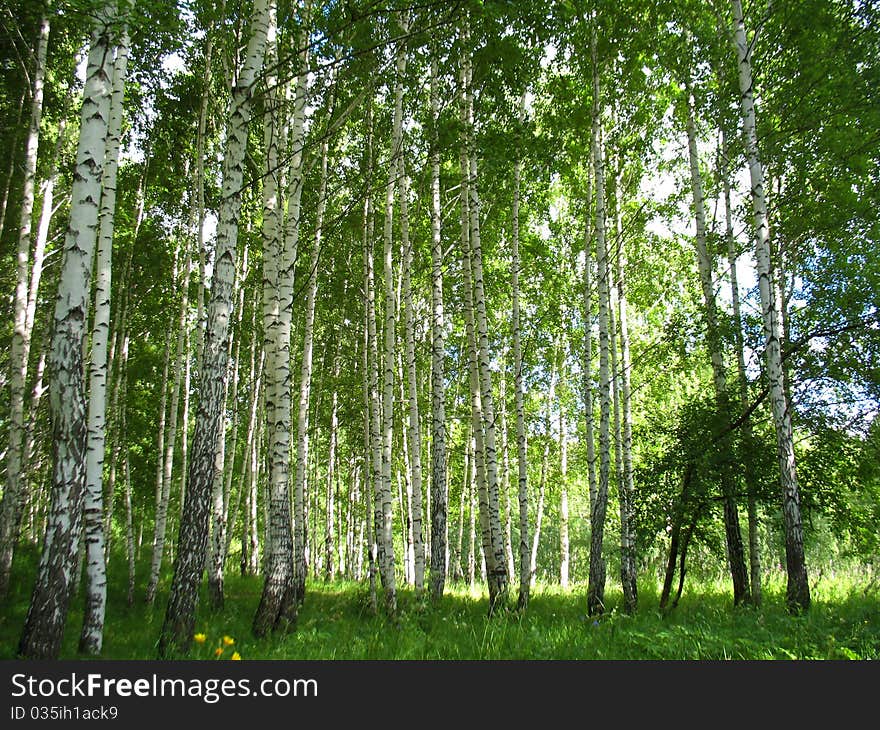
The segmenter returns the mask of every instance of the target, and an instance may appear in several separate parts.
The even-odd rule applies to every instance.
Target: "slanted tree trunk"
[[[75,574],[80,540],[86,470],[85,466],[87,433],[83,359],[83,343],[88,315],[88,301],[97,231],[112,82],[111,43],[109,21],[113,11],[109,5],[100,9],[94,22],[88,59],[69,224],[65,238],[48,363],[50,375],[50,403],[53,419],[53,467],[51,503],[38,573],[18,649],[25,658],[58,658]]]
[[[393,212],[402,137],[402,108],[403,78],[406,68],[406,55],[404,46],[400,45],[396,50],[395,73],[395,100],[386,192],[383,240],[383,262],[385,305],[382,400],[382,472],[377,491],[376,511],[380,574],[385,594],[386,611],[391,617],[397,614],[397,602],[393,535],[392,474],[392,455],[394,412],[394,389],[396,314],[393,257]],[[402,13],[397,17],[401,33],[405,35],[408,29],[407,18]]]
[[[87,590],[79,651],[96,655],[101,653],[106,601],[106,575],[103,515],[103,470],[106,430],[106,400],[112,268],[112,252],[116,195],[116,183],[123,110],[123,99],[129,50],[128,30],[124,28],[116,49],[106,149],[102,182],[102,193],[99,223],[94,317],[89,370],[89,391],[84,512]]]
[[[707,245],[703,186],[700,172],[696,138],[691,82],[688,78],[685,82],[687,130],[691,180],[696,226],[695,240],[697,252],[698,266],[706,318],[706,337],[713,374],[713,385],[718,409],[723,412],[727,410],[728,401],[726,377],[723,360],[722,345],[718,327],[713,277],[713,260]],[[733,586],[734,606],[749,601],[749,588],[733,482],[729,468],[721,464],[721,483],[728,563]]]
[[[200,396],[192,447],[185,504],[179,530],[178,547],[170,597],[159,643],[159,656],[166,657],[175,650],[188,651],[192,640],[199,583],[205,564],[208,535],[209,504],[213,488],[217,442],[221,424],[230,321],[232,315],[238,227],[248,127],[251,115],[251,100],[255,79],[262,66],[269,22],[270,0],[256,0],[251,15],[251,33],[241,71],[233,87],[224,155],[222,192],[217,237],[214,271],[198,390]]]
[[[475,346],[478,367],[485,466],[485,502],[486,510],[485,527],[488,539],[483,541],[483,546],[489,591],[489,615],[497,608],[503,608],[507,598],[508,580],[504,550],[504,540],[500,517],[497,454],[495,427],[495,409],[489,358],[488,326],[483,276],[483,261],[480,228],[480,200],[478,190],[478,167],[474,136],[474,108],[469,40],[469,29],[464,29],[465,50],[463,56],[464,104],[464,123],[467,158],[469,234],[465,283],[469,295],[472,287]],[[471,282],[467,282],[469,269]]]
[[[746,39],[741,0],[731,0],[733,15],[735,43],[739,65],[739,79],[743,125],[750,177],[755,230],[755,250],[757,262],[759,290],[765,339],[765,354],[772,412],[777,441],[780,475],[787,574],[787,606],[794,613],[810,607],[810,592],[804,555],[799,492],[789,403],[786,397],[781,344],[782,330],[781,303],[773,293],[769,228],[764,189],[764,174],[758,148],[750,47]]]
[[[748,389],[742,319],[737,271],[737,253],[732,221],[731,192],[728,166],[728,149],[726,137],[722,131],[722,179],[725,207],[725,236],[727,248],[727,260],[730,280],[735,343],[737,355],[737,380],[741,412],[745,414],[749,406]],[[746,458],[744,466],[744,475],[747,493],[748,529],[751,599],[754,605],[760,606],[762,597],[761,582],[761,570],[756,491],[758,484],[758,478],[754,471],[751,458]],[[742,427],[742,432],[747,454],[752,452],[754,442],[751,419],[747,417]]]
[[[7,596],[14,552],[18,540],[24,501],[22,459],[25,420],[24,405],[31,338],[31,330],[26,326],[30,268],[29,264],[31,243],[32,216],[35,198],[35,185],[40,129],[43,107],[43,93],[50,26],[49,17],[45,12],[41,18],[36,50],[31,99],[31,112],[25,151],[24,174],[17,253],[13,332],[10,353],[10,379],[9,444],[6,459],[7,480],[0,509],[0,600]],[[5,214],[5,195],[3,209]]]
[[[223,398],[224,405],[219,428],[211,502],[210,531],[207,571],[208,597],[212,610],[222,609],[224,602],[224,571],[227,541],[232,529],[229,519],[231,499],[231,478],[235,463],[238,423],[237,395],[239,374],[241,318],[244,307],[244,282],[248,276],[248,251],[246,247],[242,254],[242,262],[239,268],[240,273],[233,285],[234,295],[237,288],[237,305],[233,308],[237,313],[234,327],[240,332],[238,337],[230,331],[227,354],[227,368]],[[226,414],[231,400],[232,410],[231,419]],[[227,427],[230,433],[229,442],[227,449]],[[233,343],[236,351],[233,356]]]

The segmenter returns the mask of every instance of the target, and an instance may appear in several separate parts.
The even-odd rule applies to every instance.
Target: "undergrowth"
[[[575,584],[567,592],[554,585],[536,585],[526,612],[507,610],[487,619],[487,595],[463,585],[451,585],[436,604],[406,588],[399,590],[399,612],[395,620],[372,613],[365,583],[310,581],[294,632],[255,639],[250,626],[260,596],[261,578],[231,575],[227,578],[225,609],[212,613],[203,594],[195,629],[213,642],[224,636],[234,639],[234,649],[244,659],[448,660],[569,659],[657,660],[880,659],[880,591],[841,575],[821,579],[813,586],[813,604],[809,611],[792,617],[785,609],[783,579],[767,579],[762,607],[733,607],[728,587],[715,583],[690,584],[675,610],[660,613],[656,586],[646,581],[639,586],[639,610],[633,617],[621,613],[621,593],[609,584],[606,614],[592,618],[585,614],[586,585]],[[146,606],[141,588],[132,606],[126,606],[126,576],[121,559],[111,566],[103,659],[154,659],[167,599],[169,576],[164,577],[155,606]],[[0,659],[14,658],[33,583],[34,562],[26,556],[17,562],[11,594],[0,610]],[[61,658],[76,658],[83,600],[78,596],[72,602]],[[195,644],[192,657],[214,657]]]

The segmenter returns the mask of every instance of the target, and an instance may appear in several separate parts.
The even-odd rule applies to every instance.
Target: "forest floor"
[[[224,609],[212,613],[203,594],[195,630],[206,635],[204,644],[194,644],[193,658],[212,659],[224,636],[234,638],[234,646],[226,647],[220,658],[228,658],[235,649],[243,659],[449,660],[568,659],[658,660],[787,659],[880,659],[880,591],[876,584],[857,584],[847,577],[820,578],[813,584],[813,607],[803,615],[791,616],[785,610],[783,581],[767,581],[762,608],[733,608],[729,590],[721,584],[689,581],[678,607],[664,614],[659,611],[657,586],[640,582],[639,613],[631,617],[620,613],[621,593],[611,584],[606,595],[609,610],[598,619],[585,616],[586,585],[575,584],[568,590],[538,584],[525,614],[511,611],[486,619],[487,597],[480,589],[451,584],[440,603],[426,602],[407,588],[399,590],[399,616],[396,622],[372,613],[366,583],[310,581],[294,633],[257,640],[249,628],[263,587],[261,577],[228,576]],[[127,576],[121,556],[111,564],[103,659],[155,659],[170,576],[161,581],[157,604],[150,608],[143,601],[144,564],[133,606],[126,606]],[[0,659],[13,659],[32,588],[35,564],[18,559],[8,602],[0,608]],[[77,596],[72,602],[61,658],[76,659],[83,599]]]

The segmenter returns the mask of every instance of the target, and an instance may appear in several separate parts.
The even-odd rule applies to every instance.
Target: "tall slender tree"
[[[758,144],[750,45],[747,40],[741,0],[731,0],[734,42],[739,66],[739,80],[741,112],[750,180],[759,291],[764,328],[766,371],[769,384],[771,408],[776,435],[780,474],[787,577],[787,605],[793,613],[810,607],[810,587],[808,582],[804,552],[799,493],[790,406],[785,390],[782,350],[782,303],[774,294],[770,234],[764,187],[765,180]]]
[[[53,463],[51,504],[37,577],[19,645],[19,654],[29,658],[58,658],[75,576],[81,533],[86,471],[87,430],[83,351],[93,259],[98,229],[102,179],[107,139],[112,78],[112,3],[100,8],[93,23],[84,90],[70,217],[64,243],[60,282],[56,300],[48,364],[50,374],[50,405],[53,416]]]
[[[159,644],[159,656],[169,656],[174,650],[187,651],[192,641],[199,582],[205,565],[208,534],[209,503],[215,476],[216,445],[221,421],[228,347],[229,327],[233,303],[233,288],[244,163],[255,79],[262,67],[269,23],[271,0],[256,0],[252,10],[250,35],[242,67],[233,85],[223,165],[222,199],[217,234],[213,280],[198,389],[200,394],[190,461],[186,497],[179,530],[178,547],[170,596]]]

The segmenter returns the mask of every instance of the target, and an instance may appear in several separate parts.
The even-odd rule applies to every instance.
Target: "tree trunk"
[[[285,136],[281,131],[277,92],[267,97],[268,104],[265,133],[267,175],[264,182],[263,263],[263,306],[265,369],[265,420],[269,451],[268,494],[268,515],[263,553],[265,578],[260,602],[253,621],[253,631],[258,636],[264,636],[271,630],[285,631],[295,623],[297,607],[294,573],[294,544],[291,524],[289,474],[291,428],[290,353],[295,264],[298,250],[303,175],[304,120],[307,90],[308,43],[300,54],[290,135],[291,162],[289,171],[287,219],[281,227],[280,179],[278,175],[279,141]],[[275,17],[273,13],[270,27],[269,60],[270,78],[277,55],[275,36]],[[308,3],[302,28],[308,28]],[[307,36],[304,29],[299,36],[301,40]]]
[[[720,412],[727,412],[727,388],[721,341],[718,329],[716,304],[713,277],[713,258],[709,253],[706,234],[703,186],[699,167],[691,85],[688,78],[685,83],[688,144],[692,190],[696,225],[696,242],[698,265],[706,317],[706,337],[713,374],[713,383],[717,406]],[[748,575],[746,569],[734,487],[729,469],[722,465],[721,472],[723,506],[728,562],[733,586],[734,606],[749,601]]]
[[[214,271],[198,390],[200,397],[193,440],[185,505],[179,530],[179,543],[170,596],[159,644],[159,655],[167,658],[175,649],[186,652],[192,642],[199,583],[204,569],[208,536],[209,504],[215,476],[216,447],[221,423],[230,320],[232,315],[238,227],[248,129],[251,113],[251,100],[255,79],[262,66],[269,22],[269,0],[256,0],[251,16],[252,30],[241,72],[233,87],[224,156],[222,194],[218,225]]]
[[[112,81],[109,22],[111,7],[105,6],[99,11],[93,27],[87,67],[69,225],[65,238],[48,364],[50,373],[50,403],[53,419],[53,469],[51,505],[38,573],[19,645],[19,654],[27,658],[57,658],[61,646],[81,534],[87,434],[83,359],[83,344],[89,306],[88,300],[97,230]]]
[[[560,545],[560,579],[561,587],[567,590],[569,586],[570,570],[569,514],[568,494],[567,439],[563,414],[560,410],[559,421],[560,476],[560,511],[559,515]]]
[[[619,399],[621,423],[617,423],[617,405],[615,405],[615,431],[619,456],[617,476],[620,522],[621,578],[624,601],[624,611],[629,614],[635,613],[638,604],[635,541],[632,523],[634,517],[632,504],[634,491],[632,456],[631,363],[625,275],[626,267],[626,252],[622,226],[622,203],[623,187],[618,174],[615,184],[615,235],[617,254],[615,258],[615,299],[617,306],[617,330],[620,342],[620,369],[615,364],[615,397]],[[613,354],[617,348],[612,347]]]
[[[727,247],[727,257],[730,280],[735,341],[737,356],[737,379],[741,413],[745,413],[749,406],[748,387],[745,358],[745,350],[737,271],[736,272],[737,254],[732,220],[731,193],[728,165],[729,160],[726,136],[722,130],[722,178],[725,206],[725,236]],[[747,490],[748,530],[751,600],[755,606],[760,606],[762,597],[761,582],[761,571],[756,492],[758,484],[758,478],[754,471],[751,459],[747,458],[744,465],[744,476]],[[747,454],[753,451],[754,441],[750,417],[746,419],[742,427],[743,439]]]
[[[382,418],[379,385],[379,361],[376,317],[372,197],[368,187],[364,201],[362,232],[362,243],[364,259],[364,293],[365,349],[364,355],[365,437],[366,457],[368,464],[365,486],[369,587],[372,613],[377,614],[376,571],[381,569],[378,551],[382,549],[379,544],[382,521],[382,515],[379,497],[383,479],[381,422]],[[372,141],[372,100],[367,110],[365,153],[363,171],[364,176],[372,174],[373,164]]]
[[[594,420],[592,370],[593,337],[592,332],[593,315],[592,310],[593,285],[592,276],[593,236],[591,223],[592,211],[592,163],[588,162],[587,167],[585,203],[586,212],[585,221],[583,291],[584,323],[584,332],[583,379],[582,383],[585,419],[585,431],[587,460],[589,504],[591,513],[597,498],[597,485]]]
[[[409,188],[404,157],[399,158],[399,184],[398,195],[400,212],[401,242],[403,250],[403,283],[404,315],[409,427],[407,434],[409,442],[411,505],[411,523],[413,570],[413,579],[416,592],[421,593],[424,589],[425,556],[422,521],[422,485],[421,442],[418,397],[418,380],[416,365],[413,301],[411,274],[413,263],[413,249],[409,234],[408,200]]]
[[[10,353],[10,397],[9,444],[6,460],[7,481],[0,507],[0,600],[7,596],[14,551],[18,541],[24,498],[22,486],[22,448],[24,436],[24,405],[31,338],[31,330],[26,327],[32,219],[35,196],[35,185],[40,129],[43,107],[43,93],[50,26],[48,14],[44,14],[41,19],[35,58],[30,119],[25,153],[24,174],[17,253],[13,332]]]
[[[527,458],[527,447],[524,406],[523,362],[521,336],[520,292],[519,275],[521,266],[519,245],[520,190],[522,163],[518,154],[514,164],[514,185],[512,209],[511,267],[514,388],[518,476],[517,480],[519,517],[519,573],[520,581],[517,608],[523,611],[527,608],[530,594],[531,560],[529,545]],[[524,120],[525,106],[525,96],[520,99],[519,117],[521,124]]]
[[[157,463],[155,498],[155,511],[150,574],[145,594],[145,602],[151,606],[155,600],[163,558],[167,521],[168,494],[164,492],[163,469],[163,456],[165,449],[168,384],[171,349],[171,327],[169,326],[165,340],[166,344],[161,389],[161,394],[158,423],[158,435],[157,452],[159,456]]]
[[[515,564],[513,552],[512,537],[513,532],[512,523],[512,509],[510,491],[509,430],[508,432],[507,413],[506,373],[503,369],[499,384],[501,434],[502,471],[501,488],[504,498],[504,532],[505,552],[508,573],[511,577],[515,575]]]
[[[445,326],[443,283],[443,248],[441,236],[440,169],[439,129],[440,101],[437,87],[438,65],[436,57],[431,64],[431,101],[432,123],[431,176],[431,243],[432,277],[432,358],[431,381],[432,405],[432,434],[431,457],[432,462],[431,497],[431,591],[435,601],[443,596],[447,574],[447,549],[448,537],[447,516],[448,502],[446,460],[445,369]]]
[[[506,604],[508,578],[504,553],[504,541],[500,518],[494,399],[489,359],[488,327],[483,277],[482,249],[480,231],[480,203],[478,191],[478,172],[476,151],[473,138],[474,116],[469,31],[466,27],[463,34],[466,48],[463,57],[464,107],[463,111],[467,160],[462,172],[467,176],[469,231],[466,252],[465,280],[466,296],[473,296],[473,324],[475,344],[474,351],[477,360],[479,397],[481,402],[480,427],[475,429],[478,466],[480,461],[480,432],[482,432],[485,464],[485,519],[483,513],[482,482],[478,481],[481,505],[481,522],[486,533],[483,544],[489,591],[489,615]]]
[[[610,347],[609,336],[609,272],[605,234],[605,181],[604,157],[601,128],[600,71],[596,55],[596,38],[594,32],[591,51],[593,62],[593,126],[592,141],[596,187],[596,235],[598,274],[600,367],[600,433],[599,476],[595,501],[591,506],[591,534],[590,563],[587,605],[589,615],[601,614],[605,611],[604,596],[606,573],[605,561],[602,552],[607,505],[610,465],[610,425],[611,391],[609,364]]]
[[[318,196],[315,230],[309,265],[309,273],[306,302],[297,422],[297,442],[296,469],[294,483],[294,584],[296,600],[301,605],[305,596],[305,584],[307,572],[306,545],[306,524],[305,503],[307,498],[306,477],[309,449],[309,409],[313,362],[314,323],[318,282],[318,266],[322,243],[323,221],[327,192],[327,164],[328,148],[326,138],[321,145],[321,177]],[[314,490],[315,484],[309,484],[310,489]]]
[[[340,343],[337,335],[332,368],[333,391],[331,396],[330,429],[328,456],[328,467],[325,509],[324,579],[326,583],[332,580],[336,566],[334,562],[334,510],[339,509],[339,505],[334,505],[334,490],[337,477],[338,408],[338,381],[340,370]]]
[[[110,317],[112,254],[116,197],[116,183],[123,110],[123,99],[129,50],[128,28],[124,28],[116,50],[103,177],[97,248],[95,307],[89,369],[89,389],[84,516],[87,585],[86,598],[79,651],[95,655],[100,654],[102,648],[107,586],[104,542],[103,505],[103,466],[105,453],[106,419],[107,358]]]
[[[218,439],[211,507],[211,530],[209,546],[207,576],[209,602],[213,610],[223,609],[224,601],[224,571],[228,541],[231,537],[230,512],[234,515],[235,509],[230,511],[232,478],[234,469],[238,427],[238,386],[241,333],[241,319],[244,306],[244,283],[248,277],[248,251],[246,247],[243,251],[240,272],[233,287],[238,289],[238,302],[235,325],[240,335],[230,334],[227,355],[227,370],[223,400],[225,404],[218,433]],[[230,433],[228,450],[226,432],[228,427]],[[231,417],[227,418],[226,413],[231,409]],[[231,354],[234,340],[235,354]],[[232,383],[231,394],[229,387]]]
[[[377,491],[376,510],[379,553],[379,568],[385,593],[386,612],[391,616],[395,616],[397,611],[391,482],[394,411],[394,387],[396,320],[393,259],[393,204],[399,166],[398,162],[400,153],[402,137],[402,108],[403,78],[406,68],[406,53],[402,44],[396,51],[395,97],[385,207],[383,263],[385,302],[382,402],[382,472]],[[408,28],[404,13],[397,16],[401,34],[406,34]]]
[[[773,295],[769,229],[764,190],[764,174],[758,150],[751,65],[751,52],[746,38],[741,0],[731,0],[733,14],[735,41],[739,66],[742,117],[750,176],[756,241],[755,250],[757,262],[759,288],[765,339],[765,353],[772,411],[777,440],[783,512],[787,574],[787,604],[791,613],[808,609],[810,605],[810,592],[804,556],[803,537],[791,415],[786,397],[781,345],[781,302]]]
[[[561,358],[561,336],[557,335],[555,339],[552,358],[549,389],[546,397],[544,414],[543,418],[546,430],[541,465],[538,492],[538,500],[536,509],[535,530],[532,541],[530,563],[531,567],[530,586],[535,586],[537,571],[537,559],[544,514],[546,489],[548,480],[551,434],[551,409],[556,400],[556,388],[559,375]]]

